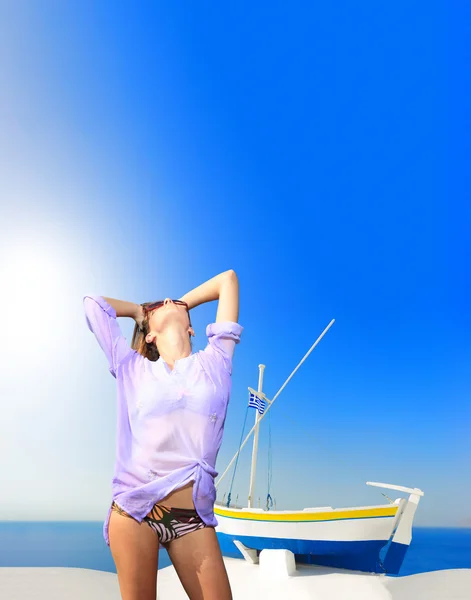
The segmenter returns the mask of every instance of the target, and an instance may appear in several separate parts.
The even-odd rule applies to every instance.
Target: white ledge
[[[224,557],[224,561],[230,580],[234,600],[285,600],[291,598],[298,600],[330,600],[334,598],[353,600],[468,600],[471,587],[471,569],[462,569],[437,571],[397,578],[298,564],[296,572],[284,578],[265,577],[259,565],[250,564],[243,560]],[[4,567],[0,569],[0,590],[2,600],[84,600],[121,600],[117,574],[82,568]],[[189,600],[172,566],[158,571],[158,591],[157,600]]]

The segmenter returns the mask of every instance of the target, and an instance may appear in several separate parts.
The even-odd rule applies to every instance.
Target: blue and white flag
[[[257,409],[260,415],[265,411],[266,405],[266,401],[261,398],[255,394],[251,392],[249,392],[249,407],[252,407]]]

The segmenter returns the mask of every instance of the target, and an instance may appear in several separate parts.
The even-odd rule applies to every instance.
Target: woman
[[[155,600],[159,545],[166,548],[185,591],[192,600],[229,600],[233,597],[214,528],[217,524],[213,510],[216,493],[214,483],[216,458],[221,444],[225,416],[231,388],[232,356],[243,328],[237,323],[239,300],[238,280],[234,270],[229,270],[209,280],[178,299],[140,304],[98,296],[84,296],[84,308],[89,329],[94,333],[108,360],[110,371],[117,381],[118,404],[115,472],[112,483],[113,499],[103,528],[104,538],[115,560],[122,600]],[[216,322],[207,326],[208,345],[200,352],[192,353],[191,338],[194,334],[189,313],[193,307],[218,299]],[[132,317],[136,322],[130,348],[119,327],[116,317]]]

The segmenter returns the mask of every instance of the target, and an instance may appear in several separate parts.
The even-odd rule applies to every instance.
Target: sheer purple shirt
[[[239,341],[243,328],[236,322],[219,322],[208,325],[206,331],[208,343],[205,349],[178,360],[171,370],[164,360],[150,361],[130,347],[119,326],[114,308],[100,296],[90,295],[83,298],[86,321],[106,356],[111,374],[115,377],[117,385],[117,421],[116,456],[112,486],[112,498],[103,529],[104,539],[109,547],[108,527],[113,501],[140,523],[155,504],[172,492],[193,481],[193,501],[198,514],[207,525],[216,526],[217,522],[213,511],[216,494],[214,483],[216,458],[221,444],[226,414],[231,389],[232,359],[235,346]]]

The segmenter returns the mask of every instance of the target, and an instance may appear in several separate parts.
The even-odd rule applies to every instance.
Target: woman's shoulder
[[[119,364],[118,367],[119,372],[123,373],[125,372],[129,372],[130,368],[145,363],[143,362],[148,360],[141,354],[136,350],[130,347],[130,351]]]

